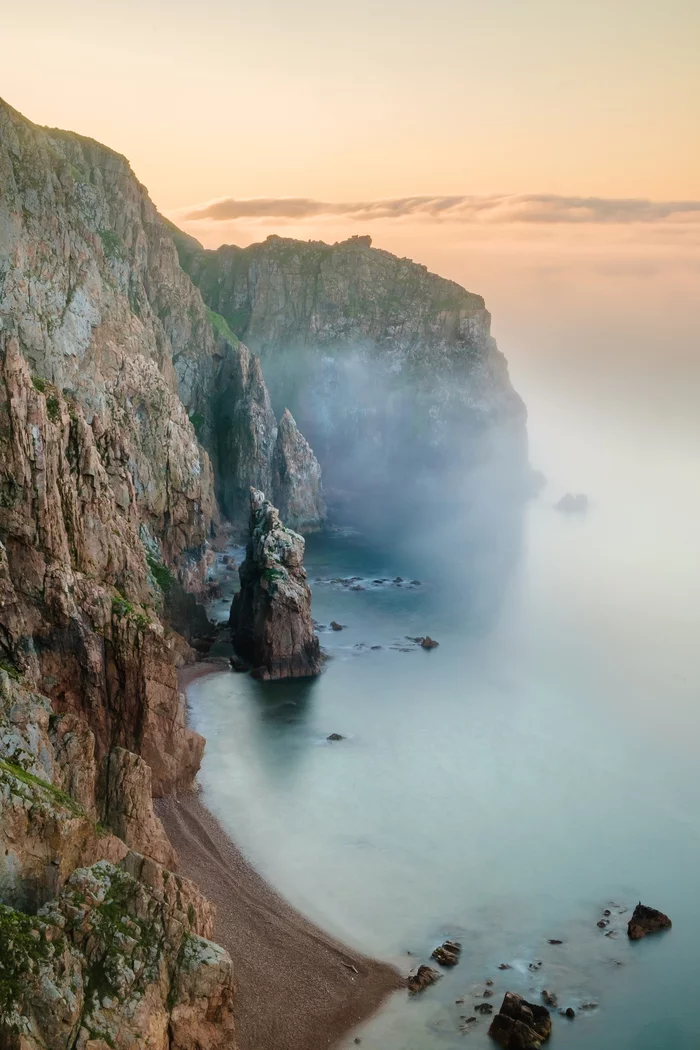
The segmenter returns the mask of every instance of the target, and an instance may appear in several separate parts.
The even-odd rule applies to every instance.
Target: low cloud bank
[[[579,224],[700,223],[700,201],[660,201],[632,198],[572,197],[546,194],[524,195],[463,196],[418,196],[359,202],[327,202],[306,198],[255,198],[247,199],[225,198],[182,210],[179,217],[187,221],[229,221],[237,219],[283,219],[299,221],[326,216],[334,216],[365,223],[375,220],[412,218],[440,222],[481,223]]]

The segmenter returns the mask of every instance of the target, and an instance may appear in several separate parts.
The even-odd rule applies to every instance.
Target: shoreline
[[[330,1050],[358,1024],[372,1016],[392,993],[405,987],[405,980],[394,966],[368,957],[341,943],[295,909],[256,871],[204,803],[196,789],[185,795],[154,800],[154,806],[179,857],[178,873],[193,880],[216,907],[215,941],[227,949],[233,960],[236,992],[234,1002],[236,1050]],[[210,660],[180,669],[179,685],[184,692],[192,681],[226,668],[226,661]]]

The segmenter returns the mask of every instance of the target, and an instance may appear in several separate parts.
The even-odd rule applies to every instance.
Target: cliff
[[[371,247],[370,237],[355,237],[342,243],[302,242],[275,236],[243,249],[230,245],[206,252],[192,237],[176,236],[181,261],[210,307],[225,317],[233,332],[259,354],[275,411],[289,408],[320,459],[327,486],[367,493],[391,487],[404,498],[417,480],[456,481],[470,470],[491,466],[516,491],[528,482],[526,412],[508,377],[507,364],[490,333],[490,317],[482,298],[410,261]]]
[[[311,610],[311,594],[303,567],[304,541],[302,537],[284,526],[277,511],[260,491],[250,488],[250,535],[244,560],[239,570],[240,590],[233,598],[230,620],[233,644],[237,653],[251,665],[254,676],[266,679],[313,676],[319,673],[321,665],[319,641],[314,632]]]
[[[52,716],[50,701],[23,685],[19,673],[0,670],[0,899],[0,1044],[8,1050],[97,1050],[104,1047],[126,1050],[141,1044],[155,1050],[229,1050],[233,1045],[233,966],[227,953],[212,942],[214,911],[195,885],[167,869],[177,859],[152,808],[149,770],[138,756],[116,748],[101,772],[95,760],[95,739],[86,721],[72,715]]]

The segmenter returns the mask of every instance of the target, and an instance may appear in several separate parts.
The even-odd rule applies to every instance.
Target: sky
[[[160,209],[208,246],[261,240],[271,233],[332,241],[370,232],[376,245],[412,258],[486,296],[497,336],[512,362],[536,353],[548,367],[569,353],[594,359],[644,353],[662,370],[670,355],[690,359],[700,348],[700,3],[693,0],[412,0],[258,0],[255,4],[229,0],[125,0],[114,2],[34,0],[33,5],[4,4],[2,19],[3,60],[0,95],[35,122],[88,134],[125,154]]]

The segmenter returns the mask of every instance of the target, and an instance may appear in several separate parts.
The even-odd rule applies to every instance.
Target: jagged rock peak
[[[321,468],[309,444],[299,430],[290,411],[286,409],[279,423],[273,463],[273,489],[280,515],[289,527],[301,533],[313,532],[322,527],[326,517],[326,506],[323,498]]]
[[[241,586],[232,603],[231,616],[232,641],[237,653],[250,664],[256,676],[262,678],[306,677],[318,674],[321,667],[320,645],[314,633],[311,612],[311,594],[303,564],[305,545],[303,537],[283,525],[278,512],[261,491],[250,488],[250,534],[245,559],[239,570]]]

